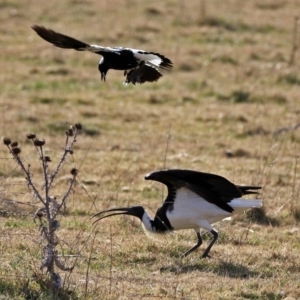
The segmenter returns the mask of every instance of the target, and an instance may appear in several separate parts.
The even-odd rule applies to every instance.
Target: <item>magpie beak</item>
[[[117,215],[134,215],[131,211],[132,208],[113,208],[115,209],[111,209],[105,210],[92,216],[91,218],[98,217],[96,216],[100,217],[95,221],[92,223],[94,224],[99,221],[105,218]],[[114,213],[106,215],[105,214],[110,212],[114,212]]]
[[[101,73],[101,81],[104,81],[105,83],[106,79],[106,75],[103,71],[103,73]]]

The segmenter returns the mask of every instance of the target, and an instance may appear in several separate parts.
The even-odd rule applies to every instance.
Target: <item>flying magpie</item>
[[[32,28],[40,37],[57,47],[68,49],[73,49],[79,51],[89,51],[98,54],[102,56],[98,68],[101,75],[101,80],[106,81],[106,75],[109,69],[119,70],[123,70],[126,77],[124,84],[132,83],[134,85],[138,83],[141,84],[145,82],[153,82],[158,80],[162,75],[161,70],[171,70],[173,66],[172,61],[164,56],[158,53],[122,47],[106,47],[95,45],[91,45],[55,31],[38,25],[33,25]]]

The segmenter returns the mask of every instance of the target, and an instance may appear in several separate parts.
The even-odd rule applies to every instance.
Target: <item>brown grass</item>
[[[21,142],[23,158],[29,162],[37,158],[25,138],[26,133],[34,132],[46,140],[52,158],[60,155],[66,127],[79,121],[86,127],[75,148],[75,164],[80,170],[76,192],[69,202],[67,215],[61,216],[61,249],[70,265],[77,261],[72,274],[65,274],[64,289],[72,292],[64,298],[109,299],[282,299],[288,296],[300,298],[299,271],[299,214],[299,162],[300,140],[299,128],[274,136],[276,130],[298,124],[300,111],[299,100],[300,85],[299,64],[297,58],[292,67],[288,66],[292,47],[294,17],[299,5],[294,1],[265,1],[263,6],[259,1],[206,1],[205,10],[201,9],[204,1],[94,1],[13,1],[0,3],[1,29],[0,134]],[[265,214],[260,217],[241,215],[231,221],[219,224],[220,239],[212,251],[212,259],[199,260],[201,250],[182,260],[178,256],[196,241],[193,232],[180,232],[160,243],[146,238],[138,222],[127,217],[106,219],[93,228],[89,216],[102,209],[115,206],[141,204],[154,213],[162,202],[163,194],[161,185],[142,180],[146,173],[163,167],[192,169],[220,174],[237,183],[262,185]],[[33,298],[39,294],[39,286],[32,276],[37,270],[41,255],[38,232],[31,218],[36,206],[25,185],[24,177],[2,146],[0,166],[1,183],[0,222],[1,226],[0,293],[16,299]],[[175,68],[157,83],[124,87],[122,72],[109,71],[106,83],[100,82],[96,55],[55,48],[38,37],[29,27],[34,24],[43,25],[87,42],[111,46],[125,46],[160,52],[173,60]],[[65,175],[73,164],[70,160],[55,186],[55,196],[61,197],[67,183]],[[169,133],[170,138],[165,162],[165,157]],[[36,179],[40,175],[35,168]]]

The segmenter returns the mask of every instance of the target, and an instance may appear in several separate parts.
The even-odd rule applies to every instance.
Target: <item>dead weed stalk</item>
[[[39,200],[42,205],[35,213],[33,218],[34,222],[39,224],[39,231],[43,241],[42,258],[40,266],[40,270],[46,269],[46,278],[44,284],[52,295],[58,295],[58,291],[62,286],[62,280],[57,270],[68,271],[72,271],[73,267],[69,267],[64,264],[59,257],[56,247],[59,242],[56,232],[60,226],[57,216],[65,207],[68,198],[74,186],[78,172],[76,168],[71,168],[71,177],[65,192],[60,200],[51,195],[53,183],[68,155],[73,155],[73,148],[78,135],[82,128],[81,124],[77,123],[66,131],[66,137],[65,144],[63,148],[63,153],[57,165],[51,173],[49,166],[51,162],[50,156],[46,155],[44,147],[46,141],[38,138],[34,133],[27,134],[27,139],[31,140],[34,147],[37,153],[41,168],[41,174],[43,183],[41,187],[33,180],[33,175],[30,164],[25,165],[21,157],[21,149],[18,142],[12,142],[10,138],[4,138],[3,142],[7,147],[12,156],[25,175],[26,182],[29,189],[32,193],[34,198]]]

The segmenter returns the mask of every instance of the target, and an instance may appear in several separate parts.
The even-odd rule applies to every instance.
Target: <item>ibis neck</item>
[[[157,233],[164,233],[167,231],[172,231],[173,229],[173,228],[167,225],[164,221],[157,218],[157,216],[153,219],[151,218],[147,212],[148,211],[145,211],[142,218],[142,222],[146,230]]]

